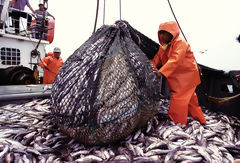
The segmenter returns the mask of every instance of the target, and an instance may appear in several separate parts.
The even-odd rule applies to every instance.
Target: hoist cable
[[[105,0],[104,1],[104,5],[103,8],[104,6],[103,11],[103,25],[105,25]]]
[[[183,36],[186,41],[187,41],[187,40],[182,30],[182,28],[181,28],[179,23],[174,12],[170,3],[170,0],[168,0],[168,3],[170,8],[175,20],[176,21]]]
[[[121,0],[119,0],[119,5],[120,17],[120,22],[122,20],[121,17]]]
[[[95,33],[96,29],[97,22],[98,16],[99,4],[99,0],[97,0],[97,4],[96,13],[95,21],[93,33]]]

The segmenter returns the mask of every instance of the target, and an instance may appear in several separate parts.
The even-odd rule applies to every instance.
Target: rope
[[[119,0],[119,5],[120,17],[120,22],[122,20],[121,17],[121,0]]]
[[[96,13],[95,21],[93,33],[95,33],[96,29],[97,22],[98,16],[99,4],[99,0],[97,0],[97,4]]]
[[[221,98],[210,96],[208,96],[209,101],[216,102],[214,103],[220,104],[218,105],[224,104],[230,101],[231,100],[236,98],[240,96],[240,92],[239,94],[233,96]]]
[[[179,23],[173,10],[169,0],[168,1],[168,3],[172,13],[175,19],[175,20],[177,23],[183,36],[186,41],[187,41],[187,40],[182,30],[182,28],[181,28]]]
[[[103,25],[105,25],[105,0],[104,0],[104,4],[103,13]]]

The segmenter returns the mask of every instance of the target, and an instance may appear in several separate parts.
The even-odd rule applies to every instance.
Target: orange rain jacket
[[[47,55],[47,57],[43,58],[39,63],[39,64],[44,70],[43,80],[43,84],[52,84],[60,68],[64,63],[61,57],[58,58],[60,59],[55,58],[53,53],[51,52],[50,51]],[[48,69],[48,70],[45,68],[46,66]]]
[[[170,90],[176,92],[182,92],[197,86],[200,82],[200,78],[198,68],[189,44],[186,41],[179,37],[180,31],[178,25],[174,21],[168,22],[159,25],[158,36],[160,44],[163,45],[163,43],[160,38],[160,34],[159,31],[162,30],[166,31],[172,34],[173,35],[173,39],[168,45],[166,50],[163,50],[163,48],[160,48],[155,56],[151,61],[152,64],[156,67],[162,66],[159,71],[167,78],[169,87]]]

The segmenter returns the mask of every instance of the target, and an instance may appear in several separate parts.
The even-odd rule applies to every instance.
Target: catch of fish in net
[[[148,38],[135,30],[125,21],[117,21],[114,25],[108,26],[104,25],[95,33],[78,49],[69,57],[59,72],[53,84],[51,99],[53,116],[56,122],[62,130],[62,131],[81,142],[90,145],[97,145],[113,143],[130,135],[134,130],[138,129],[145,124],[148,120],[154,116],[160,99],[160,88],[161,82],[152,69],[151,65],[147,56],[151,56],[157,50],[158,45]],[[152,44],[152,51],[150,47],[146,48],[147,44]]]

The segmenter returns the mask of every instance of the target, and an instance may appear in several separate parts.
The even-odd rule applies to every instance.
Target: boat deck
[[[17,103],[28,100],[30,100],[38,98],[46,98],[50,97],[52,84],[51,86],[51,84],[46,85],[40,84],[36,85],[14,85],[4,86],[0,86],[0,106],[7,105],[5,104]]]

